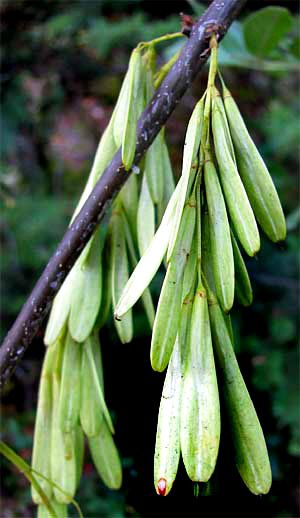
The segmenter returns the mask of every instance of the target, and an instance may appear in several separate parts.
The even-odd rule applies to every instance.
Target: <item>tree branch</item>
[[[78,215],[71,226],[69,227],[12,327],[8,333],[0,349],[0,388],[8,380],[41,325],[44,318],[49,312],[53,298],[84,247],[102,218],[106,210],[127,179],[131,172],[126,172],[121,159],[121,149],[119,149],[101,177]],[[193,27],[189,38],[178,59],[155,94],[139,120],[137,132],[137,143],[134,163],[138,164],[143,155],[167,120],[201,68],[209,57],[209,38],[213,32],[217,34],[219,41],[225,35],[231,23],[238,15],[246,0],[214,0],[200,19]]]

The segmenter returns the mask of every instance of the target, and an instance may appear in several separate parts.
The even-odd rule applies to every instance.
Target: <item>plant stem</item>
[[[18,455],[9,447],[2,441],[0,441],[0,453],[8,459],[11,463],[17,467],[19,471],[23,474],[32,485],[43,501],[43,503],[47,508],[50,514],[54,518],[58,518],[47,496],[36,479],[32,474],[30,466]]]

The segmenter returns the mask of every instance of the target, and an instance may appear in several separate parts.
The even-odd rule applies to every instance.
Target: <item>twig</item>
[[[8,380],[41,325],[44,318],[49,312],[53,298],[84,247],[102,218],[106,210],[127,179],[131,171],[126,172],[121,162],[121,150],[119,149],[71,226],[68,229],[33,290],[12,327],[8,333],[0,349],[0,388]],[[220,41],[247,0],[214,0],[200,19],[193,26],[189,38],[180,55],[140,118],[137,133],[137,143],[134,163],[138,164],[144,154],[206,61],[209,55],[209,37],[214,32]]]

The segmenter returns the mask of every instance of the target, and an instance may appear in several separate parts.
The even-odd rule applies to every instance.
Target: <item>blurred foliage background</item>
[[[274,480],[270,495],[254,498],[243,485],[234,468],[224,429],[219,460],[211,498],[193,497],[193,484],[189,481],[182,464],[170,495],[165,500],[156,496],[153,485],[153,458],[158,410],[164,376],[151,371],[149,359],[150,335],[140,307],[135,310],[135,339],[128,346],[120,345],[111,320],[101,332],[107,401],[115,422],[116,436],[124,470],[124,482],[120,492],[111,492],[104,487],[87,455],[78,500],[86,517],[258,516],[279,517],[299,516],[299,266],[298,262],[300,209],[299,202],[299,4],[293,1],[253,1],[248,3],[239,22],[235,22],[221,46],[220,56],[224,78],[238,103],[248,126],[268,166],[280,195],[287,219],[288,233],[286,241],[278,246],[263,240],[259,257],[247,261],[254,292],[254,302],[249,309],[236,308],[232,313],[239,363],[262,424],[270,453]],[[108,121],[118,94],[132,48],[138,43],[181,28],[180,12],[197,16],[209,2],[184,1],[106,0],[29,0],[21,1],[1,0],[2,43],[1,66],[1,282],[1,337],[5,335],[65,230],[89,172],[97,143]],[[30,463],[38,382],[44,350],[42,329],[35,339],[6,389],[2,399],[2,439]],[[194,105],[206,87],[207,69],[201,73],[168,122],[166,134],[176,178],[180,173],[185,128]],[[11,465],[2,460],[2,518],[35,516],[27,482]],[[271,40],[271,48],[264,47],[246,16],[269,4],[288,8]],[[163,63],[176,49],[176,44],[160,46],[159,63]],[[271,28],[271,19],[266,18],[255,23],[259,34]],[[157,300],[163,276],[162,270],[152,284],[153,293]]]

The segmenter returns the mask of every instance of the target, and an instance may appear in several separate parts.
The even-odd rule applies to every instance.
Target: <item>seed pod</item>
[[[161,130],[155,138],[145,154],[145,164],[144,168],[149,192],[153,202],[157,204],[162,202],[163,198],[164,189],[163,162],[162,158],[164,141],[163,138],[163,130]],[[149,103],[154,93],[153,77],[152,72],[148,69],[145,75],[146,79],[146,103]],[[144,136],[145,140],[147,140],[147,134],[145,131]]]
[[[167,365],[174,345],[180,318],[180,311],[182,299],[182,291],[183,273],[190,250],[194,232],[196,215],[195,195],[192,195],[184,210],[175,246],[161,291],[154,323],[151,344],[151,351],[150,355],[152,368],[158,371],[163,371]]]
[[[180,181],[179,181],[169,203],[161,223],[145,253],[140,260],[126,285],[115,309],[115,318],[118,319],[128,311],[135,303],[139,298],[153,278],[161,263],[165,254],[169,241],[172,224],[172,220],[177,200],[180,185]]]
[[[252,256],[256,254],[260,247],[260,240],[255,218],[242,182],[233,161],[227,144],[222,115],[214,99],[213,98],[212,119],[212,125],[215,148],[216,155],[219,167],[220,177],[223,191],[228,209],[237,235],[241,243],[248,255]]]
[[[213,87],[213,98],[216,105],[217,106],[222,117],[224,131],[227,144],[228,147],[230,151],[231,157],[235,165],[236,166],[237,166],[233,144],[231,136],[228,122],[224,105],[222,98],[219,91],[218,91],[216,87]]]
[[[36,471],[49,479],[51,476],[50,455],[51,433],[52,403],[52,375],[51,373],[55,346],[46,350],[40,381],[38,401],[35,423],[34,437],[32,459],[32,468]],[[37,480],[45,494],[50,499],[52,495],[52,488],[50,483],[36,475]],[[32,487],[32,498],[35,504],[42,504],[43,502],[36,490]]]
[[[167,495],[171,489],[177,473],[180,455],[180,413],[181,391],[181,380],[182,376],[181,367],[181,358],[178,339],[177,337],[168,367],[166,375],[160,404],[157,428],[154,461],[154,483],[157,493],[160,494],[160,488],[159,481],[162,479],[166,481],[166,487],[164,495]]]
[[[203,114],[204,102],[202,98],[196,105],[189,122],[186,134],[184,151],[183,155],[182,178],[174,222],[172,230],[172,234],[168,248],[167,261],[169,261],[173,251],[179,229],[182,214],[186,200],[189,195],[189,187],[195,175],[196,170],[193,167],[199,148],[203,122]]]
[[[92,334],[91,333],[90,338],[94,360],[97,374],[102,392],[104,396],[104,379],[103,368],[101,351],[101,347],[99,338],[99,334],[97,330],[94,330]]]
[[[101,225],[92,239],[88,254],[78,267],[74,278],[68,327],[73,339],[79,342],[84,342],[91,332],[94,326],[100,306],[102,291],[102,274],[101,253],[105,238],[106,229]]]
[[[73,284],[76,268],[75,270],[75,264],[72,269],[69,273],[56,296],[54,299],[51,311],[47,325],[44,337],[44,342],[46,346],[50,346],[54,344],[59,338],[63,334],[70,310],[72,289],[73,289]]]
[[[131,55],[128,72],[129,72],[128,80],[127,103],[127,108],[122,138],[122,160],[126,170],[130,169],[132,165],[135,153],[136,143],[136,132],[138,117],[139,115],[136,108],[136,105],[139,93],[140,84],[142,77],[142,61],[140,49],[134,49]]]
[[[194,282],[192,286],[190,291],[185,298],[182,305],[180,319],[178,334],[179,345],[181,357],[181,365],[182,375],[183,377],[186,368],[187,360],[187,355],[189,351],[190,345],[191,319],[194,299],[196,278],[197,277],[195,274]]]
[[[80,395],[81,391],[80,382],[81,379],[80,374],[82,348],[81,344],[75,342],[69,332],[66,337],[62,368],[62,373],[59,402],[58,405],[59,425],[63,433],[69,433],[74,429],[78,422],[80,407]]]
[[[138,193],[138,189],[137,176],[132,173],[121,190],[118,197],[120,198],[123,207],[126,214],[127,219],[129,223],[131,232],[135,240],[137,235],[137,216],[139,200]]]
[[[216,170],[212,160],[211,154],[207,151],[204,167],[204,177],[206,194],[210,223],[210,238],[214,277],[217,296],[220,303],[224,311],[227,312],[232,308],[234,297],[234,266],[233,253],[230,235],[230,230],[225,203]]]
[[[100,330],[104,326],[107,321],[112,301],[112,271],[111,248],[111,233],[108,229],[108,234],[106,239],[102,253],[102,257],[101,261],[102,265],[102,288],[101,303],[96,321],[94,326],[94,330]]]
[[[129,226],[125,215],[123,211],[122,213],[125,235],[129,253],[129,255],[133,268],[135,268],[138,262],[133,241],[131,235]],[[147,287],[141,297],[145,310],[148,320],[151,330],[154,322],[155,313],[151,295],[150,291]]]
[[[205,199],[205,203],[202,211],[201,232],[201,259],[202,275],[204,276],[206,283],[211,289],[215,295],[216,291],[213,271],[211,246],[210,237],[210,226],[208,210],[207,204]]]
[[[238,169],[257,220],[268,237],[274,242],[283,240],[286,236],[286,227],[285,220],[280,201],[271,177],[263,160],[248,132],[242,117],[236,104],[228,89],[223,84],[223,94],[225,107],[235,148]]]
[[[120,489],[122,482],[122,468],[118,452],[106,423],[104,422],[100,432],[97,436],[88,438],[88,442],[92,458],[95,466],[101,478],[107,487],[111,489]]]
[[[72,438],[74,437],[72,431],[68,436],[67,444],[65,443],[66,435],[62,433],[59,420],[58,404],[60,396],[61,374],[61,367],[63,350],[61,347],[56,354],[56,365],[54,369],[52,377],[53,397],[52,421],[51,438],[51,479],[56,484],[64,491],[64,493],[55,487],[53,489],[54,495],[57,501],[61,503],[70,503],[75,494],[76,486],[76,467],[75,446]]]
[[[93,383],[94,389],[93,397],[97,400],[98,411],[103,413],[107,424],[111,433],[114,433],[114,429],[112,421],[104,399],[103,388],[103,374],[99,376],[99,359],[96,364],[97,357],[94,353],[94,348],[88,346],[85,351],[88,357],[90,373],[93,379]]]
[[[163,198],[164,187],[163,166],[162,156],[163,150],[163,144],[162,129],[156,137],[148,149],[145,156],[145,173],[149,190],[153,203],[158,204],[162,202]]]
[[[123,221],[117,206],[116,209],[112,216],[112,294],[112,301],[114,310],[125,286],[128,280],[128,260],[127,255]],[[133,331],[132,313],[130,309],[127,314],[120,320],[115,320],[115,325],[120,339],[123,344],[132,341]]]
[[[164,189],[163,198],[161,202],[157,206],[157,217],[158,223],[160,223],[164,214],[165,210],[172,195],[175,189],[175,185],[173,173],[168,151],[166,144],[164,140],[164,144],[162,148],[162,158],[161,156],[162,163],[163,175]]]
[[[231,230],[231,238],[233,250],[234,259],[235,267],[235,295],[239,302],[242,306],[247,306],[251,305],[253,298],[251,283],[249,277],[244,261],[235,238],[233,233]]]
[[[128,108],[128,104],[129,74],[129,68],[128,68],[122,84],[121,88],[114,111],[111,118],[113,126],[113,133],[115,144],[117,149],[122,145],[122,141],[124,128],[124,123],[126,116]]]
[[[219,367],[219,380],[222,385],[222,390],[229,418],[237,468],[243,480],[253,494],[267,494],[270,488],[272,476],[268,454],[262,430],[256,413],[239,368],[224,319],[219,305],[214,302],[209,308],[214,350]]]
[[[187,296],[194,284],[197,271],[198,253],[198,249],[197,236],[195,231],[193,238],[190,251],[184,271],[183,283],[182,292],[182,300],[184,300]]]
[[[165,131],[163,128],[162,139],[163,137],[162,153],[162,157],[164,180],[164,196],[165,206],[166,206],[173,193],[175,189],[175,185],[172,167],[170,159],[167,145],[165,140],[164,131]]]
[[[66,504],[59,503],[54,499],[50,501],[50,503],[54,510],[58,518],[67,518],[68,516],[67,508]],[[37,518],[52,518],[52,516],[49,512],[48,508],[45,505],[41,504],[38,507]]]
[[[114,140],[113,133],[113,120],[111,119],[108,125],[104,131],[101,137],[95,156],[92,168],[87,182],[78,204],[73,215],[71,222],[73,222],[76,216],[80,211],[83,205],[91,193],[96,183],[112,159],[117,150],[119,146],[116,145]]]
[[[218,388],[212,346],[206,292],[200,284],[196,292],[192,311],[189,348],[187,354],[183,383],[180,425],[180,438],[183,461],[189,478],[194,481],[205,482],[210,478],[214,470],[218,453],[220,434],[220,412]]]
[[[76,488],[78,488],[80,481],[82,473],[83,464],[84,452],[84,435],[81,427],[78,425],[73,432],[75,437],[75,441],[76,463]]]
[[[103,373],[101,353],[99,338],[97,332],[92,333],[83,346],[81,372],[82,384],[80,418],[81,425],[86,435],[91,436],[97,435],[100,431],[105,416],[108,425],[112,433],[114,433],[113,425],[104,399],[104,392]]]
[[[168,364],[173,348],[179,324],[182,290],[182,279],[178,278],[177,273],[176,263],[172,261],[168,266],[167,271],[161,291],[155,317],[152,335],[150,356],[152,368],[157,371],[162,372]]]
[[[144,174],[142,181],[141,191],[139,198],[137,216],[137,235],[139,251],[141,256],[143,255],[152,240],[155,233],[155,210],[153,202],[149,192],[146,176]]]
[[[97,383],[95,387],[95,377],[92,365],[88,353],[88,349],[91,348],[91,354],[94,361],[94,345],[92,337],[89,337],[83,345],[81,365],[81,394],[80,417],[80,422],[84,433],[88,436],[94,436],[99,434],[103,422],[104,416],[102,410],[102,401],[103,397],[99,399],[99,392]],[[98,382],[100,385],[100,381],[97,372]]]

